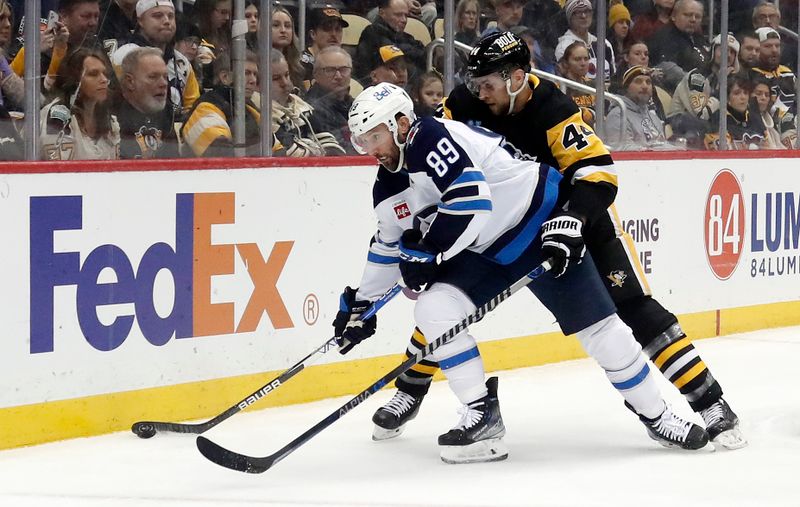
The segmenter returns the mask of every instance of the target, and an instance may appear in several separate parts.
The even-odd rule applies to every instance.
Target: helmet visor
[[[351,135],[351,142],[356,151],[361,154],[367,154],[388,146],[393,143],[392,133],[383,123],[377,127],[372,129],[365,133],[360,135]]]
[[[493,95],[496,91],[501,89],[505,90],[506,88],[504,73],[497,72],[478,77],[468,74],[466,85],[469,91],[476,97],[480,97],[482,91],[489,95]]]

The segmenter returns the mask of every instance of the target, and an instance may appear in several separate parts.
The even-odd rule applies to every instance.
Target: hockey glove
[[[545,258],[553,258],[552,272],[556,278],[562,276],[567,270],[571,263],[580,264],[586,250],[582,235],[583,221],[579,215],[567,211],[559,213],[542,224],[542,250]]]
[[[375,333],[377,324],[377,316],[375,315],[364,321],[359,320],[359,316],[369,308],[371,304],[369,301],[355,299],[357,290],[347,286],[340,297],[340,308],[333,322],[335,338],[341,354],[345,354],[362,341]]]
[[[399,266],[404,283],[411,290],[419,292],[429,283],[433,280],[438,266],[438,252],[433,248],[425,243],[421,231],[414,229],[405,230],[400,240],[400,261]]]

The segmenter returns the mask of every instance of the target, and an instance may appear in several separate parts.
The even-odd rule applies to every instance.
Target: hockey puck
[[[132,428],[133,433],[135,433],[139,437],[143,439],[148,439],[152,437],[156,434],[156,429],[152,424],[140,423],[135,423]]]

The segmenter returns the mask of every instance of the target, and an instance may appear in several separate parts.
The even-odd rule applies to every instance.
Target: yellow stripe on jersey
[[[600,183],[604,182],[613,184],[615,187],[618,186],[618,178],[615,171],[608,171],[609,166],[603,166],[599,168],[596,166],[587,166],[576,171],[573,177],[577,180],[585,181],[593,183]]]
[[[626,247],[625,251],[628,256],[630,262],[636,271],[635,275],[641,286],[645,295],[652,295],[647,278],[640,261],[632,236],[624,230],[614,203],[609,208],[615,228],[617,236],[623,239]]]
[[[672,357],[678,352],[683,349],[688,347],[692,344],[685,338],[683,338],[674,343],[662,351],[656,358],[653,362],[659,369]]]
[[[584,121],[581,112],[579,111],[547,130],[547,142],[562,171],[566,170],[575,163],[579,161],[610,154],[600,139]],[[606,166],[602,170],[607,172],[612,167]],[[616,184],[616,180],[607,183]]]
[[[701,373],[707,369],[707,368],[703,361],[701,361],[694,366],[672,383],[676,386],[676,388],[680,389],[688,383],[695,378]]]
[[[194,110],[186,122],[183,128],[184,138],[197,156],[202,156],[210,145],[219,137],[233,138],[226,117],[220,108],[209,102],[201,102]]]

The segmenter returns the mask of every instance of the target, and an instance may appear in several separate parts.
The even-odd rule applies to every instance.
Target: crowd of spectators
[[[596,19],[593,0],[458,0],[455,9],[455,40],[470,45],[494,31],[513,31],[530,47],[532,67],[594,88],[598,71],[598,48],[604,45],[603,81],[607,90],[622,99],[605,101],[605,142],[617,150],[720,149],[718,131],[721,115],[727,119],[727,149],[796,149],[797,133],[795,88],[797,65],[797,5],[782,1],[779,8],[768,0],[730,0],[727,68],[722,69],[722,34],[709,39],[709,12],[709,0],[610,0],[606,19]],[[246,0],[247,50],[244,76],[235,76],[232,65],[233,0],[184,0],[180,13],[171,0],[43,0],[40,27],[41,80],[40,157],[46,160],[233,156],[233,83],[243,78],[246,92],[245,147],[247,155],[260,155],[262,97],[259,92],[260,1]],[[354,96],[364,87],[387,81],[406,88],[413,98],[417,115],[432,115],[443,95],[443,51],[434,51],[434,69],[427,68],[427,43],[441,33],[443,0],[309,0],[305,33],[299,36],[297,1],[276,0],[272,7],[270,67],[273,153],[292,157],[352,154],[346,117]],[[0,159],[20,159],[23,153],[22,122],[25,94],[24,1],[0,0]],[[588,124],[596,123],[596,94],[567,87],[564,91],[576,102]],[[455,80],[461,80],[466,54],[457,53]],[[727,102],[721,105],[721,75],[727,75]],[[596,37],[599,23],[605,23],[606,40]]]

